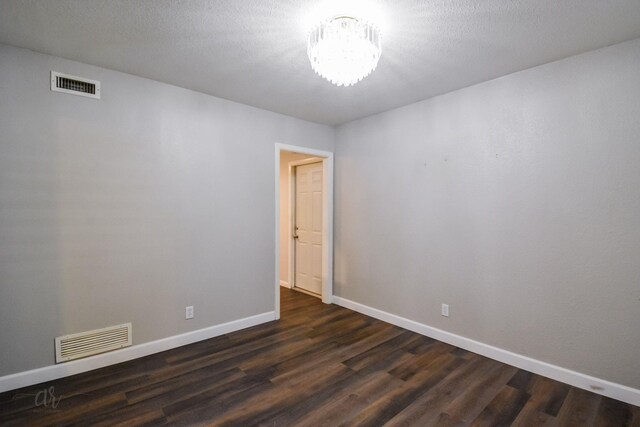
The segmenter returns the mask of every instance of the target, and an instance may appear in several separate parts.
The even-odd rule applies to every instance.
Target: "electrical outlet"
[[[447,304],[442,304],[441,311],[442,316],[449,317],[449,305]]]
[[[194,307],[192,306],[187,306],[185,312],[185,319],[192,319],[194,316]]]

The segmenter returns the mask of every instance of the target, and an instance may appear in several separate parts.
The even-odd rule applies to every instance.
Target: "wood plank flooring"
[[[325,305],[311,296],[282,289],[282,320],[262,325],[143,358],[39,385],[0,394],[0,425],[47,425],[128,426],[147,425],[328,426],[543,426],[640,426],[640,409],[527,372],[402,329],[334,305]],[[36,393],[52,387],[58,406],[35,404]]]

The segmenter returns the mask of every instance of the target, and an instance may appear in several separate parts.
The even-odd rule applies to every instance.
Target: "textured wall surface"
[[[56,336],[132,321],[134,345],[273,310],[274,295],[274,142],[333,150],[334,129],[137,77],[14,48],[0,45],[0,347],[0,376],[52,364]],[[49,91],[50,69],[102,81],[101,101]],[[195,305],[195,319],[183,320],[186,305]]]
[[[521,72],[338,127],[336,145],[335,256],[335,293],[343,297],[485,343],[611,381],[640,388],[640,143],[640,39]],[[440,303],[450,304],[450,318],[440,316]]]

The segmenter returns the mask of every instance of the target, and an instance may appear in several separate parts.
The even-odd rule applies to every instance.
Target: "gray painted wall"
[[[273,310],[274,294],[274,142],[280,142],[333,151],[334,129],[140,78],[11,47],[0,46],[0,375],[54,364],[54,336],[132,321],[134,345]],[[102,81],[101,101],[49,91],[49,73],[51,69]],[[184,321],[185,306],[194,304],[196,319]]]
[[[640,389],[640,40],[633,41],[552,63],[344,125],[338,128],[336,141],[335,284],[337,295],[460,335],[587,374]],[[450,303],[450,318],[440,316],[440,303]]]

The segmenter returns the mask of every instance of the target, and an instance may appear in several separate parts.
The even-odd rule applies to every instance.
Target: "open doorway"
[[[333,153],[302,147],[280,144],[276,144],[276,269],[276,297],[275,305],[276,317],[280,318],[280,287],[284,287],[301,291],[321,298],[324,303],[332,303],[333,285],[332,268],[333,242]]]

